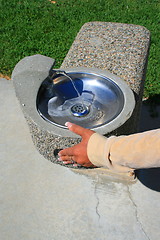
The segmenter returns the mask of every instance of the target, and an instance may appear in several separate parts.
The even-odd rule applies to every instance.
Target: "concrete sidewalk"
[[[160,190],[157,185],[156,187],[149,187],[141,181],[144,175],[142,170],[139,175],[139,180],[133,184],[129,184],[110,179],[110,177],[90,176],[73,172],[71,169],[49,162],[40,155],[33,145],[28,128],[16,98],[12,82],[4,79],[0,79],[0,100],[1,104],[0,111],[0,160],[1,164],[0,171],[0,239],[5,240],[103,240],[156,240],[160,239]]]

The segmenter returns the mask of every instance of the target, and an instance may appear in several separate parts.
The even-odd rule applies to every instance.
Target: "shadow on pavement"
[[[147,187],[153,190],[160,192],[160,168],[151,168],[149,169],[144,169],[138,170],[136,171],[136,175],[140,182],[146,186]]]
[[[154,96],[144,101],[143,101],[142,105],[140,121],[140,132],[151,130],[155,129],[160,128],[160,95],[154,95]],[[158,191],[160,192],[160,168],[153,168],[149,169],[145,169],[137,170],[136,173],[137,177],[141,183],[142,183],[147,187],[153,190]]]

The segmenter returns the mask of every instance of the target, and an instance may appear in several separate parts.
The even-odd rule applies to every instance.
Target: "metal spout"
[[[67,73],[65,71],[57,69],[52,69],[48,77],[48,80],[52,83],[54,84],[54,79],[59,75],[65,75],[66,77]]]

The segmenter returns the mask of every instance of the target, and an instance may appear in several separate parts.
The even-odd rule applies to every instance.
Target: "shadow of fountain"
[[[160,128],[160,94],[156,95],[155,95],[146,100],[142,102],[142,106],[140,119],[140,123],[139,128],[140,132],[147,131],[147,130],[151,130],[155,129]]]
[[[160,192],[160,168],[152,168],[148,169],[141,169],[136,171],[136,175],[138,180],[147,187],[155,191],[156,191]]]
[[[160,128],[160,93],[159,95],[155,95],[144,101],[143,101],[142,105],[140,121],[139,130],[141,132],[155,129]],[[147,187],[153,190],[160,192],[160,168],[152,168],[150,169],[145,169],[137,170],[136,173],[137,177],[141,183],[145,185]]]

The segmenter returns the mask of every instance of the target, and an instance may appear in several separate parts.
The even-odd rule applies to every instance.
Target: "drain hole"
[[[79,103],[76,104],[71,107],[71,111],[73,115],[77,117],[81,117],[87,115],[89,112],[89,108],[83,104]]]

